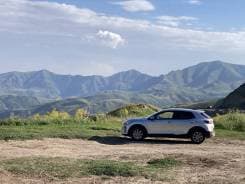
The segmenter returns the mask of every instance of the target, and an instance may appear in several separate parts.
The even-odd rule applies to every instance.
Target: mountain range
[[[129,103],[148,103],[160,107],[170,106],[176,104],[183,104],[222,98],[227,95],[232,91],[245,82],[245,65],[239,65],[227,63],[220,61],[213,61],[211,62],[204,62],[181,70],[173,71],[165,75],[156,76],[152,76],[133,70],[120,72],[108,77],[99,76],[61,75],[44,70],[33,72],[12,72],[0,74],[0,108],[0,112],[9,113],[9,111],[15,111],[28,110],[34,113],[43,112],[55,108],[71,112],[78,108],[85,108],[92,113],[99,112],[105,112]],[[9,108],[6,102],[6,97],[11,105],[11,97],[16,105]],[[31,100],[20,100],[27,97]]]

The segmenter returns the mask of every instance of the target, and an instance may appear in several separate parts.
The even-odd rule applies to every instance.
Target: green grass
[[[103,115],[90,117],[86,117],[82,111],[78,113],[74,116],[71,116],[66,113],[54,111],[46,115],[42,116],[37,115],[26,119],[21,119],[15,118],[4,120],[0,120],[0,140],[20,140],[31,139],[54,138],[62,138],[71,139],[75,138],[88,139],[94,136],[120,136],[121,125],[122,119],[117,117],[107,116]],[[219,115],[214,118],[215,124],[216,137],[238,139],[245,140],[245,114],[237,112],[231,112],[225,115]]]
[[[245,140],[245,133],[240,131],[233,131],[222,129],[216,128],[215,130],[216,136],[217,138],[221,138],[232,139]]]
[[[64,138],[68,139],[79,138],[89,138],[95,136],[119,136],[121,127],[121,121],[117,119],[112,119],[104,121],[73,122],[68,123],[64,124],[56,124],[38,125],[34,124],[34,125],[29,124],[27,125],[17,126],[13,125],[7,126],[0,126],[0,140],[14,140],[18,139],[22,140],[29,139],[55,138]]]
[[[55,179],[76,178],[93,175],[102,176],[119,176],[128,177],[141,176],[155,180],[162,178],[159,176],[163,176],[166,170],[162,170],[162,167],[166,169],[166,165],[169,170],[174,166],[176,166],[177,161],[173,159],[170,160],[168,159],[155,160],[153,164],[151,161],[146,165],[138,165],[132,162],[126,162],[107,160],[86,160],[78,159],[60,158],[29,157],[23,157],[14,159],[2,161],[0,163],[0,168],[7,171],[17,175],[41,178]],[[160,163],[154,163],[158,161]]]
[[[233,131],[236,131],[245,132],[245,113],[241,113],[237,111],[233,111],[235,112],[230,112],[224,115],[217,115],[214,119],[214,123],[215,121],[216,128],[221,129]]]
[[[166,158],[162,159],[154,159],[147,162],[150,167],[157,168],[169,168],[174,167],[178,165],[180,165],[181,162],[176,160],[173,158]]]

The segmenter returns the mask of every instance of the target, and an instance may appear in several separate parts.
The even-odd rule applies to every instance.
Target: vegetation
[[[165,168],[174,167],[180,164],[181,162],[176,160],[173,158],[165,158],[163,159],[154,159],[147,162],[150,167],[159,168]]]
[[[28,109],[34,106],[40,105],[40,104],[39,100],[35,97],[29,96],[22,96],[6,95],[2,95],[4,96],[0,96],[0,112],[8,110],[9,111],[19,110]]]
[[[104,176],[121,176],[125,177],[142,176],[146,178],[155,179],[161,179],[161,175],[164,174],[162,169],[170,169],[179,162],[174,159],[161,159],[159,164],[155,164],[154,161],[149,161],[147,165],[141,166],[131,162],[124,162],[108,160],[84,160],[80,159],[60,158],[53,158],[35,157],[31,158],[23,157],[9,160],[5,160],[0,162],[0,168],[12,173],[23,176],[40,177],[44,177],[50,179],[61,179],[87,176],[91,175]]]
[[[160,110],[158,109],[160,108],[155,107],[151,105],[143,104],[131,104],[133,105],[128,105],[121,108],[119,108],[115,110],[108,113],[109,116],[116,117],[124,118],[131,117],[144,116],[152,114]]]
[[[131,105],[111,112],[106,115],[99,115],[88,116],[87,112],[82,109],[77,110],[74,115],[70,115],[65,112],[61,112],[54,110],[49,113],[45,115],[39,115],[37,114],[32,117],[24,119],[17,118],[13,118],[2,120],[0,120],[0,139],[4,140],[19,139],[31,139],[54,138],[65,138],[69,139],[76,138],[81,138],[88,139],[95,136],[120,136],[122,118],[123,120],[125,117],[140,116],[144,116],[151,113],[155,112],[156,109],[154,107],[147,105]],[[216,137],[227,137],[235,139],[245,139],[245,114],[234,111],[236,112],[231,112],[225,115],[218,115],[214,118],[216,130]]]
[[[224,115],[217,115],[214,119],[216,127],[216,128],[228,130],[232,131],[236,131],[245,132],[245,113],[241,113],[238,111],[232,111]]]
[[[4,120],[0,120],[0,139],[8,140],[11,139],[39,139],[48,137],[49,138],[65,138],[69,139],[74,138],[89,138],[93,136],[105,136],[109,135],[112,136],[119,135],[121,127],[121,120],[117,118],[109,118],[105,116],[99,116],[87,117],[84,113],[86,112],[80,109],[79,109],[73,117],[67,113],[63,112],[59,112],[55,110],[47,114],[42,116],[37,114],[32,117],[26,119],[12,118]]]

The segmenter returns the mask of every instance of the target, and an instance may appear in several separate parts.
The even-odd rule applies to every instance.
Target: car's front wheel
[[[195,130],[191,132],[191,141],[196,144],[201,144],[205,139],[205,135],[203,131],[199,130]]]
[[[146,136],[146,132],[144,128],[142,127],[135,127],[131,129],[130,133],[130,137],[134,140],[139,141],[143,140]]]

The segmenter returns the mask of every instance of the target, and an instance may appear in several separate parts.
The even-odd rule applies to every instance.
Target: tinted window
[[[174,114],[174,112],[171,112],[167,111],[169,112],[164,112],[157,115],[156,118],[157,119],[172,119]]]
[[[210,116],[203,112],[204,113],[199,113],[205,118],[210,118]]]
[[[173,119],[183,119],[181,120],[186,119],[193,119],[194,117],[193,113],[192,112],[180,111],[175,111],[173,117]]]

